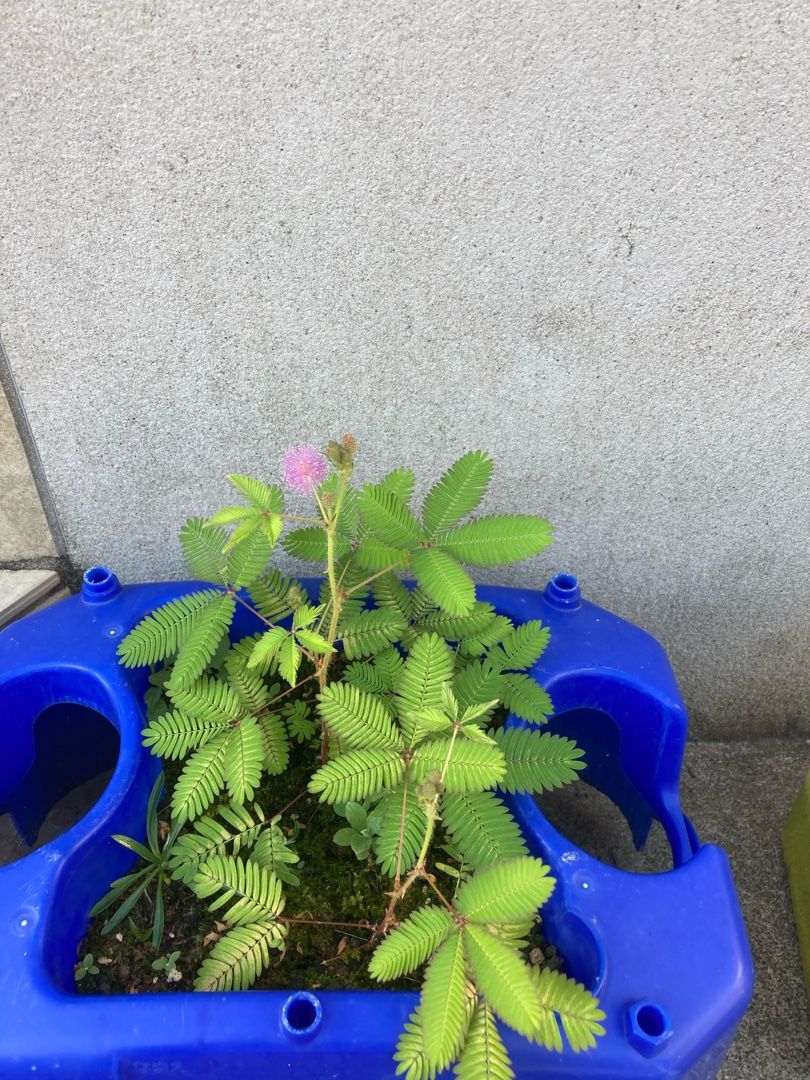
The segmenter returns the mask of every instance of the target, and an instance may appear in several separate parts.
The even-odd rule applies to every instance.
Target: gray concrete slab
[[[56,555],[54,544],[31,472],[8,402],[0,385],[0,562],[11,563]]]
[[[423,486],[465,449],[481,446],[497,451],[497,481],[487,508],[544,513],[558,528],[549,556],[502,578],[539,584],[552,569],[575,570],[591,598],[651,629],[671,651],[699,733],[706,735],[790,734],[810,728],[807,529],[810,386],[806,328],[810,254],[806,159],[810,128],[808,25],[804,0],[597,4],[589,0],[445,0],[417,5],[391,0],[138,4],[55,0],[3,5],[5,53],[0,68],[0,328],[73,558],[84,566],[106,561],[129,581],[182,573],[175,533],[185,513],[204,513],[228,497],[224,473],[245,470],[273,479],[284,447],[353,430],[361,443],[363,480],[403,462],[416,468]]]
[[[42,570],[0,570],[0,627],[67,594],[67,590],[59,589],[60,581],[58,576],[54,571]]]

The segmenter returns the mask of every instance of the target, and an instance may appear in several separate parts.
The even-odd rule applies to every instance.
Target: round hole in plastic
[[[321,1025],[322,1019],[322,1009],[320,1001],[314,994],[304,991],[293,994],[287,998],[282,1008],[282,1026],[285,1032],[290,1036],[297,1039],[308,1039],[313,1037]]]
[[[109,581],[111,576],[111,573],[108,568],[101,566],[97,566],[87,570],[83,578],[88,584],[101,585]]]
[[[657,1006],[653,1004],[645,1004],[637,1011],[637,1020],[639,1027],[644,1033],[653,1037],[659,1037],[664,1033],[668,1026],[666,1017],[662,1010]]]
[[[578,587],[578,583],[577,579],[574,575],[563,573],[556,575],[553,579],[558,589],[568,592],[573,591]]]
[[[566,973],[582,984],[593,993],[598,995],[605,975],[605,955],[604,948],[591,927],[576,915],[570,912],[564,912],[557,918],[547,918],[546,923],[555,946],[564,958],[564,966]]]

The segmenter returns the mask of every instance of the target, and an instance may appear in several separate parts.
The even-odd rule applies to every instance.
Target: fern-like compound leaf
[[[281,881],[275,875],[256,862],[229,856],[214,856],[199,867],[192,884],[193,891],[201,899],[215,898],[209,905],[209,911],[223,911],[223,920],[235,925],[244,925],[252,922],[273,920],[279,916],[284,906]]]
[[[191,593],[171,601],[156,609],[139,622],[125,637],[118,647],[117,653],[123,666],[131,668],[154,664],[175,653],[185,643],[204,610],[223,596],[222,589],[208,589]]]
[[[369,973],[379,981],[390,981],[413,971],[429,959],[455,927],[453,917],[442,907],[424,907],[415,911],[394,930],[377,946],[369,965]]]
[[[316,771],[308,786],[309,792],[320,795],[320,801],[329,803],[352,801],[361,801],[365,798],[396,786],[402,778],[405,764],[397,752],[382,750],[353,750],[334,758]]]
[[[179,538],[187,564],[192,574],[197,578],[222,584],[226,558],[222,552],[229,537],[224,529],[207,526],[202,517],[188,519],[181,529]]]
[[[232,595],[221,593],[199,610],[188,635],[179,647],[178,655],[173,668],[169,685],[171,689],[186,689],[200,677],[216,652],[232,621],[236,603]]]
[[[185,714],[178,711],[165,713],[152,719],[146,728],[142,729],[143,744],[155,755],[168,760],[175,760],[185,757],[190,751],[203,745],[216,735],[222,732],[227,723],[221,719],[203,719]]]
[[[493,665],[497,655],[501,669],[520,670],[532,667],[542,655],[548,644],[550,637],[549,629],[537,620],[531,620],[515,628],[500,640],[500,649],[491,651],[488,658]]]
[[[482,925],[470,922],[466,925],[463,932],[465,953],[476,984],[486,1003],[490,1005],[502,1020],[521,1034],[529,1036],[538,1026],[541,1015],[540,1003],[528,968],[515,949],[501,940]]]
[[[513,632],[514,626],[510,619],[496,614],[487,626],[477,633],[464,637],[459,643],[459,652],[464,655],[473,656],[481,656],[487,653],[487,660],[493,668],[500,668],[503,664],[503,654],[491,648]],[[489,656],[494,651],[496,655],[496,662],[490,661]]]
[[[295,530],[287,534],[282,541],[283,548],[292,556],[306,562],[325,563],[327,558],[327,537],[324,528],[313,526]],[[348,552],[350,548],[349,542],[337,532],[334,539],[336,557],[340,557]]]
[[[365,538],[356,548],[354,552],[354,561],[357,566],[367,571],[381,571],[396,565],[399,568],[403,567],[409,556],[409,552],[386,544],[371,535]]]
[[[553,705],[548,694],[530,675],[519,673],[507,673],[502,676],[502,701],[516,715],[532,723],[539,724],[545,723],[553,711]]]
[[[340,740],[342,746],[351,749],[402,749],[404,744],[401,734],[392,721],[388,710],[380,699],[345,683],[335,683],[324,688],[318,698],[320,715],[330,732]]]
[[[379,484],[367,484],[358,495],[358,507],[363,524],[372,536],[383,543],[397,549],[410,550],[420,543],[423,537],[421,527],[405,503],[390,490]]]
[[[271,567],[257,580],[251,583],[249,590],[250,599],[261,615],[272,622],[276,622],[290,614],[293,609],[289,596],[293,581],[279,572],[276,568]]]
[[[263,753],[263,765],[266,772],[271,775],[278,775],[286,770],[289,760],[289,742],[283,721],[278,714],[261,715],[258,719],[262,737]]]
[[[270,699],[270,692],[259,672],[248,668],[249,660],[245,660],[240,664],[233,662],[229,666],[228,680],[231,687],[237,695],[243,712],[255,713],[263,709]]]
[[[403,466],[388,473],[378,485],[382,488],[391,492],[404,503],[408,504],[412,498],[415,479],[413,471]]]
[[[442,706],[442,686],[453,678],[453,653],[445,641],[435,633],[428,633],[419,638],[414,644],[407,659],[398,673],[394,686],[397,696],[397,709],[402,727],[407,737],[411,736],[413,725],[411,715],[427,709]]]
[[[464,563],[477,566],[494,566],[516,562],[538,554],[546,548],[552,539],[552,528],[549,523],[538,518],[524,515],[506,515],[482,518],[434,536],[435,544]]]
[[[524,857],[501,862],[478,871],[459,891],[456,898],[456,907],[469,920],[480,923],[508,924],[531,918],[550,896],[556,884],[555,879],[549,876],[550,868],[539,859]]]
[[[243,535],[234,534],[231,539],[231,548],[228,555],[226,574],[230,584],[237,589],[250,586],[261,578],[274,546],[274,541],[264,530],[258,527],[262,519],[258,519],[256,524]]]
[[[272,873],[281,881],[292,886],[296,886],[300,884],[299,876],[289,868],[299,862],[299,857],[291,847],[290,842],[276,823],[263,830],[250,856],[251,861],[256,862]]]
[[[382,820],[379,833],[374,839],[375,854],[383,872],[390,877],[395,877],[401,835],[402,836],[400,870],[403,874],[413,868],[426,832],[427,824],[424,809],[410,784],[405,797],[403,785],[383,797],[378,807]],[[407,799],[403,822],[403,798]]]
[[[452,616],[442,611],[428,611],[419,619],[420,625],[437,633],[449,641],[458,641],[484,632],[491,625],[496,616],[494,608],[489,604],[476,601],[469,614],[460,616]]]
[[[259,723],[253,717],[244,717],[231,731],[224,763],[225,779],[229,797],[234,804],[241,805],[252,798],[261,780],[264,752],[264,744]]]
[[[406,625],[406,620],[398,611],[389,609],[377,609],[344,616],[337,634],[342,639],[345,656],[351,660],[373,655],[387,649],[394,641],[398,640]]]
[[[394,573],[389,573],[383,575],[374,581],[371,586],[376,605],[380,608],[390,608],[397,611],[407,620],[411,615],[412,600],[410,591]]]
[[[356,688],[366,693],[380,695],[385,694],[390,688],[385,677],[378,669],[376,665],[369,662],[355,661],[347,666],[343,672],[343,681],[347,684]]]
[[[467,614],[471,611],[475,601],[475,588],[472,580],[457,560],[448,552],[437,547],[415,550],[412,555],[412,567],[419,585],[435,604],[451,615],[457,616]]]
[[[427,1061],[425,1054],[421,1020],[421,1010],[418,1006],[406,1023],[397,1043],[397,1048],[394,1059],[397,1064],[396,1075],[403,1076],[405,1080],[434,1080],[438,1069]]]
[[[485,1002],[478,1002],[464,1044],[460,1059],[455,1068],[456,1080],[514,1080],[515,1076],[506,1048],[500,1035],[492,1009]]]
[[[179,689],[170,681],[166,688],[169,696],[178,710],[187,715],[203,721],[225,723],[239,718],[244,710],[239,698],[233,688],[225,682],[216,678],[204,676],[185,687]]]
[[[606,1015],[599,1007],[598,1000],[583,986],[560,972],[545,968],[534,968],[531,975],[541,1009],[541,1018],[531,1037],[549,1049],[562,1051],[562,1043],[555,1015],[559,1017],[565,1035],[575,1053],[596,1046],[596,1038],[606,1033],[602,1022]]]
[[[172,817],[176,823],[181,824],[200,815],[215,801],[225,784],[225,760],[231,730],[229,729],[209,741],[189,758],[175,784],[172,795]]]
[[[502,678],[498,672],[494,671],[486,661],[473,661],[457,674],[453,683],[453,689],[460,706],[463,710],[473,705],[479,705],[495,699],[502,699],[503,689]]]
[[[425,1056],[428,1062],[440,1070],[447,1067],[453,1059],[461,1041],[468,1017],[467,1006],[467,986],[463,938],[459,930],[453,930],[433,956],[424,979],[420,1000],[423,1039]]]
[[[284,513],[284,498],[281,489],[276,485],[269,485],[251,477],[241,474],[230,474],[227,478],[234,488],[258,509],[276,514]]]
[[[234,928],[218,941],[210,954],[202,963],[194,983],[195,990],[204,991],[248,990],[270,962],[270,949],[282,949],[284,942],[283,930],[281,924],[274,922],[258,922]]]
[[[214,814],[201,816],[193,824],[193,830],[178,837],[171,850],[169,865],[173,880],[180,880],[190,885],[200,865],[216,855],[224,855],[228,849],[235,855],[250,848],[260,836],[267,820],[259,804],[253,804],[252,811],[244,806],[220,806]]]
[[[458,793],[479,791],[495,786],[503,777],[506,769],[502,753],[493,745],[469,741],[456,740],[444,773],[444,783],[447,793]],[[410,767],[412,779],[418,784],[423,782],[429,773],[444,769],[450,747],[451,740],[445,737],[419,745],[414,751]]]
[[[487,452],[473,451],[463,456],[447,470],[428,494],[423,504],[422,514],[428,536],[432,536],[453,526],[478,506],[485,493],[491,476],[493,464]]]
[[[505,805],[492,791],[445,795],[442,800],[442,817],[444,825],[466,862],[474,869],[481,869],[511,859],[527,855],[528,851],[519,827]]]
[[[503,728],[490,732],[503,753],[506,763],[506,774],[499,784],[499,788],[512,794],[547,791],[559,788],[577,779],[578,771],[585,768],[584,753],[572,740],[558,735],[525,728]]]

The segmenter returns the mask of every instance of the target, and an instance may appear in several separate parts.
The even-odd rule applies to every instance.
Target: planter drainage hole
[[[286,1033],[292,1037],[300,1039],[312,1038],[320,1027],[322,1019],[322,1009],[320,1001],[316,996],[308,992],[298,992],[286,999],[282,1008],[282,1025]]]
[[[33,759],[27,770],[8,791],[0,791],[0,865],[6,865],[51,842],[78,822],[96,803],[106,788],[118,759],[120,739],[117,730],[103,714],[87,706],[66,702],[47,706],[33,721]]]
[[[660,1051],[672,1034],[670,1018],[664,1008],[653,1001],[638,1001],[627,1010],[626,1025],[628,1041],[638,1052],[649,1058]]]

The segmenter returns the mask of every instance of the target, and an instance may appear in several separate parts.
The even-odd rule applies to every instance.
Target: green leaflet
[[[500,940],[484,927],[475,923],[468,923],[463,932],[465,953],[477,986],[485,1000],[506,1023],[523,1035],[530,1035],[538,1026],[541,1016],[541,1008],[528,968],[515,949]]]
[[[222,589],[209,589],[191,593],[162,605],[144,618],[127,634],[118,647],[117,654],[125,667],[133,668],[157,663],[177,652],[188,639],[204,611],[224,596]]]
[[[230,731],[225,731],[212,739],[190,757],[176,782],[172,795],[172,816],[175,822],[179,824],[190,818],[198,817],[202,813],[214,802],[224,786],[225,780],[225,761]]]
[[[475,600],[475,589],[472,580],[457,560],[445,550],[435,547],[413,551],[411,559],[413,570],[419,585],[435,604],[451,615],[464,615],[470,612]]]
[[[454,920],[443,907],[424,907],[414,912],[395,929],[377,946],[369,966],[370,975],[379,981],[388,981],[412,972],[430,958],[455,927]]]
[[[211,991],[245,990],[252,986],[258,976],[270,962],[270,949],[282,949],[284,942],[282,926],[273,921],[252,923],[244,926],[237,926],[216,943],[211,953],[203,962],[194,983],[194,990]]]
[[[398,639],[406,625],[406,620],[398,611],[389,609],[379,609],[360,612],[344,617],[341,622],[338,633],[342,641],[345,654],[350,660],[373,655],[389,648],[392,642]]]
[[[402,814],[403,787],[399,786],[381,800],[377,811],[383,816],[380,831],[374,841],[375,854],[383,872],[393,878],[396,870]],[[410,870],[415,864],[425,833],[427,824],[424,811],[411,785],[408,786],[407,801],[400,870],[404,873]]]
[[[180,542],[189,568],[194,576],[201,579],[222,584],[226,562],[223,550],[229,537],[224,529],[207,527],[204,519],[198,517],[187,520],[180,531]]]
[[[509,1057],[498,1029],[492,1009],[485,1002],[479,1002],[472,1019],[459,1062],[456,1066],[456,1080],[516,1080]]]
[[[316,771],[308,786],[309,792],[320,795],[320,801],[332,803],[336,802],[357,801],[398,785],[404,770],[404,763],[397,752],[383,750],[353,750],[334,758]]]
[[[435,536],[434,542],[444,550],[466,564],[480,566],[495,566],[519,561],[538,554],[546,548],[552,539],[552,528],[548,523],[537,518],[523,515],[506,515],[481,518]]]
[[[478,506],[486,491],[492,470],[492,462],[486,452],[472,451],[456,461],[431,490],[423,503],[422,514],[428,536],[432,536],[454,525]]]
[[[405,504],[409,503],[412,498],[415,478],[412,470],[402,467],[391,471],[384,477],[379,486],[392,493]]]
[[[499,784],[499,788],[510,793],[540,792],[559,788],[576,779],[579,771],[587,766],[583,758],[584,752],[571,740],[558,735],[526,728],[502,728],[490,733],[503,753],[506,763],[506,774]]]
[[[531,918],[550,896],[557,881],[549,876],[550,868],[535,858],[523,857],[499,863],[477,872],[472,879],[463,885],[457,894],[456,903],[458,910],[470,920],[481,923],[508,924]]]
[[[318,698],[320,715],[330,732],[338,737],[345,748],[364,749],[403,749],[403,739],[390,717],[388,709],[380,699],[344,683],[337,683],[325,688]]]
[[[539,724],[545,723],[553,711],[553,706],[548,694],[530,675],[518,673],[509,673],[501,676],[501,694],[504,704],[516,715],[532,723]]]
[[[280,515],[284,510],[284,500],[282,490],[277,486],[268,484],[243,474],[230,474],[227,478],[234,488],[258,509]]]
[[[192,884],[193,890],[201,900],[216,896],[209,906],[210,911],[223,911],[223,920],[235,925],[243,925],[259,921],[272,921],[279,916],[284,906],[280,880],[264,867],[251,860],[244,860],[230,856],[214,856],[199,867]]]
[[[454,745],[444,775],[444,782],[447,793],[478,791],[494,786],[503,778],[505,771],[503,756],[497,748],[487,744],[457,739]],[[421,745],[414,750],[411,765],[411,775],[415,784],[423,783],[429,772],[442,771],[445,765],[451,740],[444,737]]]
[[[363,524],[374,538],[394,548],[408,550],[419,544],[423,536],[421,526],[405,504],[393,492],[378,484],[367,484],[359,494],[357,502]]]
[[[455,845],[459,848],[465,859],[475,870],[510,859],[527,855],[528,851],[518,825],[500,799],[491,791],[444,795],[442,802],[442,820]]]
[[[596,1043],[596,1036],[604,1035],[605,1029],[601,1022],[606,1018],[596,998],[580,984],[559,972],[547,968],[535,969],[531,973],[542,1015],[531,1037],[550,1049],[559,1051],[563,1049],[554,1013],[558,1015],[567,1039],[575,1052],[593,1047]]]
[[[227,722],[220,719],[208,719],[191,716],[176,711],[165,713],[156,717],[142,730],[143,744],[155,755],[168,760],[175,760],[185,757],[191,750],[202,746],[217,734],[221,733]]]
[[[252,811],[245,807],[219,806],[214,814],[203,816],[194,821],[192,831],[184,833],[176,841],[173,847],[169,866],[174,880],[181,880],[187,884],[191,883],[200,865],[215,855],[224,855],[228,847],[235,856],[240,850],[250,848],[256,841],[266,822],[265,816],[258,804],[253,804]]]
[[[169,686],[173,689],[186,689],[202,675],[231,624],[236,604],[233,596],[221,593],[198,611],[191,627],[190,632],[180,647],[174,665]]]
[[[463,936],[455,929],[434,955],[428,968],[423,985],[420,1002],[424,1051],[427,1061],[440,1070],[447,1067],[453,1059],[463,1036],[464,1029],[468,1018]]]
[[[260,783],[264,756],[264,745],[260,726],[256,720],[251,717],[245,717],[231,730],[224,761],[224,770],[228,794],[233,804],[240,805],[252,798]]]

